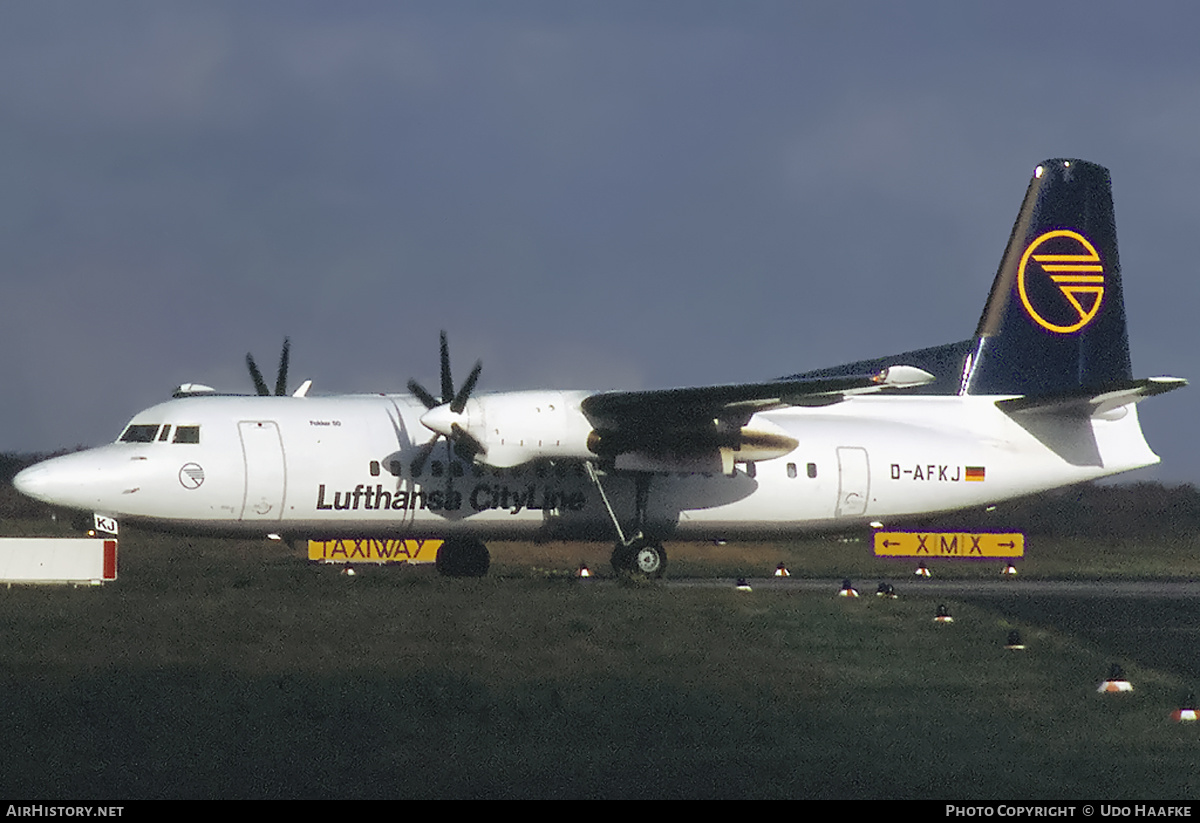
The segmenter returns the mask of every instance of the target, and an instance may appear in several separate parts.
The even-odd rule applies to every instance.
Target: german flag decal
[[[976,481],[981,482],[985,480],[985,467],[979,466],[965,466],[965,481]]]

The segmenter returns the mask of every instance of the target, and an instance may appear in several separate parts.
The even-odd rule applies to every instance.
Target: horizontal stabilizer
[[[1125,381],[1098,389],[1082,389],[1069,392],[1034,397],[1028,396],[998,401],[997,405],[1005,412],[1011,414],[1045,414],[1081,418],[1100,417],[1120,407],[1185,386],[1188,382],[1183,378],[1163,377],[1153,377],[1148,379]]]

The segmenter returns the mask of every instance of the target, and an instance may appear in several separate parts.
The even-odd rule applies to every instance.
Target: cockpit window
[[[154,441],[160,428],[159,424],[130,424],[119,439],[122,442],[147,443]]]
[[[159,434],[158,439],[160,442],[164,442],[168,440],[171,428],[171,424],[167,424],[162,427],[161,433]]]
[[[200,443],[200,438],[199,431],[200,427],[197,424],[192,426],[176,426],[173,443]]]

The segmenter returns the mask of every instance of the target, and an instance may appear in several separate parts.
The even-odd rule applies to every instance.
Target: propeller
[[[290,339],[285,337],[282,348],[275,389],[273,395],[282,396],[287,393],[286,388],[290,349]],[[246,359],[247,366],[255,386],[256,392],[259,396],[268,396],[272,394],[256,364],[252,355],[247,352]]]
[[[482,367],[482,362],[478,360],[463,385],[456,391],[453,384],[446,333],[440,332],[440,368],[441,396],[440,400],[415,380],[408,380],[407,388],[421,400],[428,410],[420,421],[435,433],[433,438],[425,444],[413,463],[414,472],[419,473],[430,454],[439,437],[444,437],[459,457],[469,462],[478,454],[486,452],[486,448],[460,424],[461,416],[478,380]]]

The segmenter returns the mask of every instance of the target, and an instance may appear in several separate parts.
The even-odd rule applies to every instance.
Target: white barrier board
[[[0,538],[0,582],[39,583],[98,583],[116,579],[117,540],[109,539],[71,538]]]

